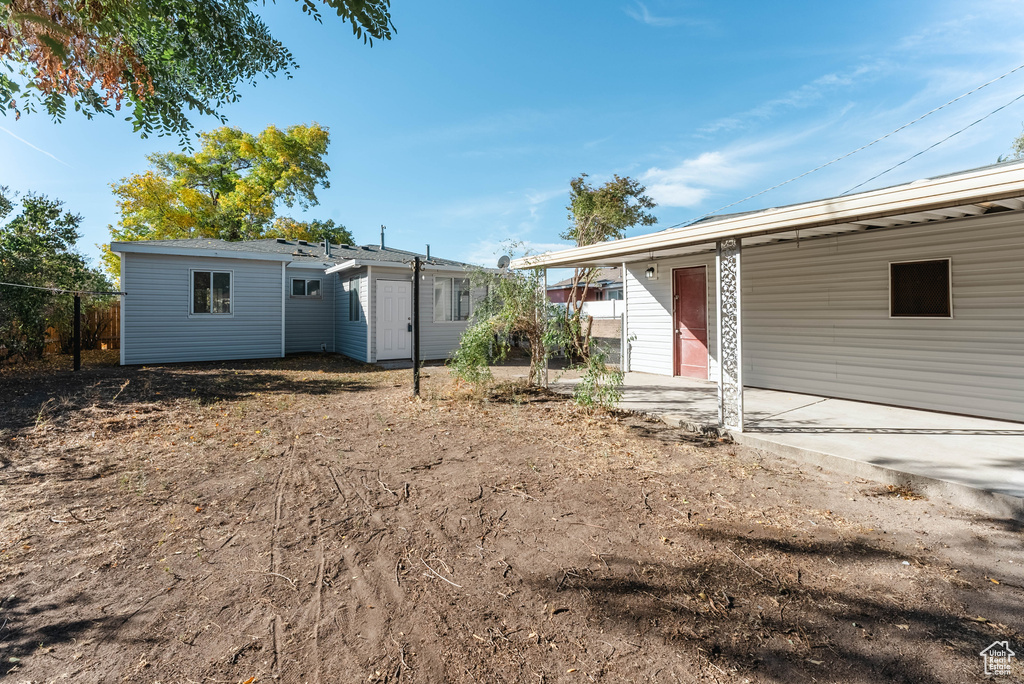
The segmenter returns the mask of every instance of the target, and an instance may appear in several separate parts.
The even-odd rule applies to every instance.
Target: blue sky
[[[302,15],[296,3],[285,0],[262,11],[274,34],[290,47],[301,66],[293,78],[263,80],[225,113],[230,124],[249,130],[316,121],[331,128],[330,189],[320,191],[320,205],[306,213],[282,211],[300,218],[331,218],[348,226],[360,243],[376,242],[380,224],[388,225],[388,245],[422,251],[427,242],[435,255],[491,265],[502,240],[519,239],[538,251],[555,247],[565,225],[569,180],[584,171],[598,184],[615,173],[639,178],[659,203],[657,230],[700,216],[844,154],[1024,62],[1024,2],[832,2],[584,1],[498,3],[393,1],[395,39],[369,47],[353,39],[349,28],[327,15],[322,26]],[[85,218],[81,250],[93,258],[117,217],[109,183],[146,169],[146,154],[175,148],[174,138],[139,139],[122,117],[87,120],[72,113],[59,125],[40,115],[0,117],[0,185],[54,195]],[[1024,69],[935,114],[870,149],[805,178],[729,210],[747,210],[838,195],[1024,93]],[[992,163],[1022,131],[1023,99],[944,144],[866,186],[877,187]],[[196,119],[199,131],[217,126],[217,121]]]

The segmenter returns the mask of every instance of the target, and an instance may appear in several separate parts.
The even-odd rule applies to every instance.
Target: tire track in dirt
[[[282,576],[279,571],[280,559],[280,553],[278,540],[283,514],[285,489],[290,479],[294,463],[298,437],[293,434],[287,463],[283,466],[278,476],[275,488],[275,509],[270,544],[270,576]],[[271,670],[280,677],[283,660],[283,636],[284,626],[281,616],[275,611],[271,620],[272,641],[274,649],[274,657]]]
[[[313,630],[313,658],[315,666],[314,675],[314,684],[320,684],[321,679],[320,672],[320,664],[319,635],[322,613],[322,596],[325,562],[324,548],[322,536],[322,521],[319,514],[316,519],[317,551],[317,573],[315,587],[315,597],[314,602],[315,614]]]

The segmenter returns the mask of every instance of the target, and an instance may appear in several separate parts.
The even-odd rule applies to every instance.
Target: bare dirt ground
[[[508,387],[479,399],[454,386],[443,368],[427,368],[422,401],[409,399],[410,371],[383,371],[327,355],[273,361],[37,372],[6,370],[0,381],[0,680],[12,682],[271,682],[983,682],[980,651],[998,639],[1024,654],[1024,556],[1019,523],[982,518],[948,505],[723,443],[713,443],[639,416],[583,414],[560,397]],[[1012,674],[996,681],[1024,680],[1024,667]]]

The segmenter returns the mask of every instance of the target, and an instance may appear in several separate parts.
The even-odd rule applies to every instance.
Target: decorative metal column
[[[717,253],[716,268],[719,360],[718,410],[720,427],[743,432],[743,400],[741,334],[741,243],[739,238],[717,241]]]

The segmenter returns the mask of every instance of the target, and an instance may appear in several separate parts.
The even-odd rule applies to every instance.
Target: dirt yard
[[[309,682],[985,682],[980,652],[997,639],[1024,656],[1024,549],[1021,524],[983,518],[948,505],[723,443],[713,443],[639,416],[582,414],[561,397],[506,388],[481,400],[456,389],[443,368],[427,368],[422,401],[409,399],[410,373],[348,364],[337,357],[310,356],[280,361],[44,372],[5,371],[0,380],[0,675],[4,682]],[[1014,674],[994,681],[1023,681],[1024,667],[1016,662]]]

